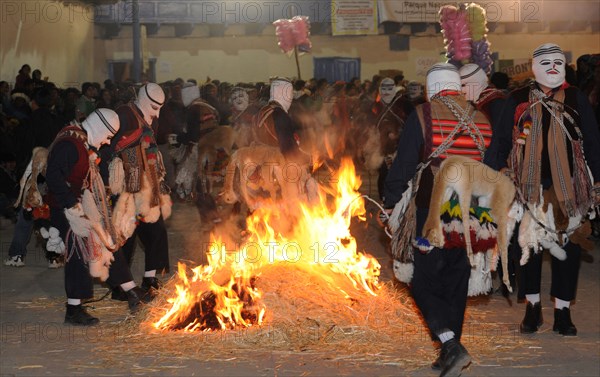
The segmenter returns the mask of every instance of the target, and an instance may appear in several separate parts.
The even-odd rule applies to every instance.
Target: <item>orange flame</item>
[[[375,296],[379,286],[380,265],[376,259],[358,251],[356,241],[349,231],[351,218],[355,216],[364,221],[366,212],[362,198],[358,191],[361,183],[350,160],[344,160],[341,167],[328,187],[324,187],[316,203],[285,203],[287,211],[275,206],[259,208],[247,220],[247,232],[249,236],[241,247],[232,252],[228,251],[222,239],[211,234],[211,248],[208,254],[208,265],[193,268],[189,277],[185,264],[179,264],[178,278],[175,297],[168,299],[170,306],[159,320],[152,325],[158,330],[179,329],[186,331],[207,330],[206,318],[193,317],[198,314],[206,314],[206,310],[210,309],[214,328],[225,329],[262,323],[266,308],[260,303],[261,293],[254,285],[253,278],[259,276],[262,266],[285,262],[289,267],[313,272],[335,291],[346,297],[350,296],[340,286],[337,279],[349,279],[356,290],[363,290]],[[327,196],[334,196],[333,202]],[[297,211],[292,210],[297,205]]]

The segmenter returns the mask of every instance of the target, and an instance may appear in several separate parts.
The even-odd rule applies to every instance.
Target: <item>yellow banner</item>
[[[331,0],[331,13],[332,33],[334,36],[338,35],[374,35],[378,34],[377,10],[377,0]]]

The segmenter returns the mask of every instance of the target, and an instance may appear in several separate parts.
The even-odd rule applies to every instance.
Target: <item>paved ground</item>
[[[41,247],[33,238],[30,244],[25,268],[0,266],[0,376],[55,375],[93,375],[114,376],[118,375],[221,376],[398,376],[402,375],[437,376],[427,365],[433,357],[431,343],[425,338],[418,352],[425,355],[421,368],[408,371],[392,363],[377,364],[367,356],[341,361],[332,355],[310,352],[256,352],[253,360],[237,357],[234,350],[228,355],[208,361],[184,357],[169,361],[170,369],[156,367],[159,362],[150,348],[144,355],[124,358],[125,362],[106,362],[99,345],[119,339],[117,327],[128,316],[123,303],[113,303],[103,312],[95,312],[103,322],[102,328],[92,330],[69,327],[62,324],[64,314],[63,297],[63,270],[48,270]],[[573,319],[579,330],[579,336],[566,338],[552,332],[553,304],[549,295],[549,260],[544,263],[542,300],[545,323],[538,334],[527,336],[525,345],[520,345],[524,339],[517,329],[524,312],[524,305],[516,302],[514,296],[508,301],[499,294],[472,300],[468,305],[487,312],[486,323],[469,323],[465,330],[465,343],[471,350],[478,346],[470,335],[486,330],[488,324],[502,324],[504,334],[489,334],[502,338],[507,347],[499,347],[496,354],[475,360],[463,376],[600,376],[600,244],[596,243],[595,252],[585,255],[581,268],[577,301],[572,307]],[[191,232],[198,220],[194,206],[178,203],[169,224],[169,235],[171,246],[171,264],[176,265],[177,258],[194,259],[194,246],[202,237],[202,231]],[[379,259],[383,267],[382,280],[391,279],[389,258],[386,253],[381,231],[372,222],[366,227],[358,227],[355,235],[359,242]],[[3,260],[7,253],[14,226],[4,222],[0,232]],[[141,281],[142,252],[138,252],[134,265],[134,276]],[[96,293],[100,296],[106,289],[98,285]]]

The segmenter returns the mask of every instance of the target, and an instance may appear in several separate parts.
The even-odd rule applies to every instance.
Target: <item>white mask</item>
[[[159,117],[160,109],[164,103],[165,97],[163,90],[158,84],[152,83],[148,83],[140,88],[137,99],[136,99],[135,103],[142,112],[145,120],[149,124],[151,124],[153,120]]]
[[[192,83],[186,83],[182,89],[182,101],[185,107],[189,106],[192,102],[200,97],[200,88],[196,85]]]
[[[413,81],[408,84],[407,92],[408,90],[408,95],[411,100],[413,100],[423,95],[423,91],[422,86],[420,83]]]
[[[397,89],[394,82],[391,78],[384,78],[381,82],[380,84],[379,91],[382,102],[387,105],[388,104],[392,101],[396,93]]]
[[[278,102],[283,108],[287,112],[291,105],[293,98],[293,88],[291,82],[284,80],[280,79],[276,79],[271,83],[270,92],[270,100]]]
[[[82,127],[87,133],[88,141],[88,145],[98,149],[103,145],[108,145],[113,136],[117,133],[120,127],[120,122],[117,113],[112,110],[104,108],[100,108],[93,111],[82,123]]]
[[[429,70],[427,74],[427,96],[429,101],[435,95],[445,90],[461,91],[461,82],[459,72],[454,65],[447,63],[435,63]]]
[[[239,112],[245,111],[249,104],[249,97],[247,93],[244,89],[240,88],[233,88],[230,98],[230,103],[235,110]]]
[[[566,71],[566,59],[560,47],[556,44],[548,43],[540,46],[535,50],[533,54],[532,69],[537,82],[542,85],[552,89],[560,86],[564,83]]]
[[[488,79],[486,73],[477,64],[469,63],[461,67],[459,71],[462,86],[462,90],[468,101],[477,101],[481,93],[488,85]]]

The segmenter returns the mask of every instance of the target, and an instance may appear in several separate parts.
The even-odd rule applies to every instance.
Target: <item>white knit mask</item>
[[[468,101],[477,101],[481,93],[488,85],[488,79],[486,73],[477,64],[469,63],[460,68],[459,72],[462,85],[462,90]]]
[[[385,78],[381,81],[379,89],[381,100],[384,104],[389,104],[393,99],[396,93],[397,89],[394,82],[391,78]]]
[[[145,121],[149,124],[151,124],[153,120],[159,116],[160,109],[164,103],[165,97],[163,90],[158,84],[152,83],[148,83],[140,88],[135,104],[139,107],[143,114]]]
[[[548,43],[540,46],[534,51],[533,55],[532,68],[536,81],[540,84],[550,88],[555,88],[560,86],[565,82],[566,66],[566,59],[560,47],[556,44]]]
[[[244,89],[240,88],[235,88],[232,92],[230,98],[230,103],[235,110],[239,112],[245,111],[249,104],[249,97],[247,93]]]
[[[186,83],[182,89],[182,101],[185,107],[189,106],[192,102],[200,97],[200,90],[198,86],[192,83]]]
[[[88,145],[98,149],[103,145],[108,145],[113,136],[117,133],[120,127],[120,122],[117,113],[112,110],[104,108],[100,108],[93,111],[82,123],[82,127],[87,133],[88,141]]]
[[[287,113],[291,105],[293,98],[293,88],[291,82],[285,80],[277,79],[272,81],[270,89],[270,99],[279,103]]]
[[[454,65],[447,63],[435,63],[429,70],[427,74],[427,96],[429,101],[436,94],[446,90],[461,91],[461,82],[459,72]]]

